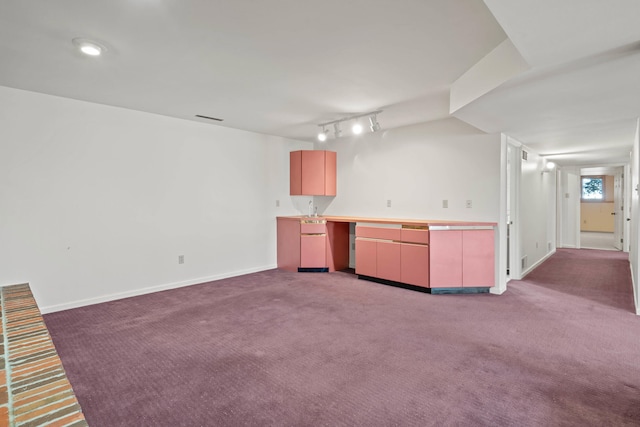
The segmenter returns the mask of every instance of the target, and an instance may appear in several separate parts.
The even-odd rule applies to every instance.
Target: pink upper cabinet
[[[324,195],[329,196],[336,196],[337,182],[336,178],[337,158],[337,153],[330,151],[325,151],[325,191]]]
[[[295,151],[290,153],[290,195],[302,195],[302,151]]]
[[[290,152],[290,195],[321,195],[336,196],[336,153],[330,151],[308,150]]]

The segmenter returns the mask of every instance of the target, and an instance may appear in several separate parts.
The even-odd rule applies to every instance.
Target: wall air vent
[[[195,115],[195,117],[211,120],[222,122],[223,120],[223,119],[212,117],[201,115]]]
[[[522,160],[525,160],[525,162],[528,158],[528,152],[524,150],[522,150]]]

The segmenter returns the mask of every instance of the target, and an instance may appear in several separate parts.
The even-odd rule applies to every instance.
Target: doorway
[[[580,248],[621,251],[623,247],[624,223],[624,166],[616,167],[592,167],[580,169],[580,183],[581,195],[579,216],[580,214]]]

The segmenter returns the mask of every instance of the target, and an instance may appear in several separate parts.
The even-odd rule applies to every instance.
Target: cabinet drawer
[[[401,233],[401,241],[404,242],[410,243],[429,244],[429,231],[430,230],[426,229],[402,228]]]
[[[324,223],[301,223],[300,228],[300,233],[303,234],[322,234],[326,233],[326,224]]]
[[[389,240],[400,240],[401,236],[401,228],[390,228],[362,226],[356,226],[356,237],[363,237],[376,239]]]

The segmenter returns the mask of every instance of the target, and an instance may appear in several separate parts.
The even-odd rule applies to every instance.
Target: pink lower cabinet
[[[300,268],[326,268],[327,264],[326,253],[327,255],[326,244],[326,234],[305,235],[303,234],[300,238]]]
[[[387,280],[401,282],[401,244],[393,241],[378,241],[376,247],[377,251],[376,256],[376,262],[377,272],[375,277]]]
[[[398,242],[401,236],[400,231],[400,226],[395,224],[390,225],[386,224],[374,224],[366,223],[362,224],[358,223],[356,226],[356,274],[373,278],[377,278],[394,281],[400,281],[400,245]]]
[[[377,241],[365,238],[356,237],[356,247],[355,251],[356,261],[356,274],[366,276],[373,277],[377,277]]]
[[[328,227],[325,220],[320,219],[277,218],[277,265],[279,269],[290,271],[335,271],[335,267],[342,268],[344,264],[348,265],[348,254],[346,246],[348,245],[348,226],[342,226]],[[331,241],[338,242],[346,247],[341,250],[332,251],[328,247]]]
[[[463,287],[462,272],[462,230],[434,230],[432,226],[430,230],[430,285],[432,288],[443,287]]]
[[[308,220],[302,220],[300,226],[300,263],[298,271],[328,271],[327,260],[327,233],[326,220],[310,219]]]
[[[403,276],[405,269],[402,259],[403,250],[402,231],[400,224],[375,224],[365,223],[356,225],[356,275],[396,282],[403,282]],[[424,276],[428,284],[428,272]],[[408,277],[415,273],[411,272]],[[428,266],[428,257],[426,261]]]
[[[491,287],[495,285],[494,236],[494,228],[472,227],[430,227],[430,288],[481,287]]]
[[[463,233],[463,287],[493,287],[495,283],[494,248],[494,231],[492,230],[465,230]]]
[[[403,243],[400,245],[401,253],[400,257],[401,261],[401,271],[400,282],[416,286],[425,287],[429,288],[429,246],[424,244]]]

